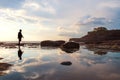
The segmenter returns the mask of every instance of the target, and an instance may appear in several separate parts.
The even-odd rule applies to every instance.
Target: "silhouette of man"
[[[18,55],[19,59],[22,60],[22,56],[23,52],[20,48],[19,46]]]
[[[19,46],[20,44],[20,43],[23,37],[21,28],[18,33],[18,34]]]

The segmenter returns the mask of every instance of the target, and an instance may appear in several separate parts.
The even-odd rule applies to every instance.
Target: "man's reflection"
[[[22,56],[23,52],[20,47],[20,45],[18,51],[18,56],[20,60],[22,60]]]

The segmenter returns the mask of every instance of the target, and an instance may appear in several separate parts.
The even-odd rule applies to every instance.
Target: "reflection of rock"
[[[79,50],[80,45],[79,44],[79,43],[72,42],[68,42],[64,44],[61,46],[61,48],[62,50],[68,53],[72,53],[78,50]]]
[[[38,48],[38,46],[28,46],[28,48]]]
[[[4,58],[0,58],[0,60],[2,59]]]
[[[64,61],[66,62],[62,62],[61,65],[65,65],[68,66],[72,65],[72,62],[68,61]]]
[[[105,51],[100,50],[98,51],[94,51],[94,54],[103,55],[107,54],[107,52]]]
[[[89,50],[94,52],[94,54],[102,55],[106,55],[109,50],[105,49],[101,49],[93,48],[86,48]]]
[[[41,44],[41,47],[59,47],[66,42],[62,40],[56,41],[45,40],[47,41],[43,41],[39,44]]]
[[[67,53],[72,53],[78,51],[80,49],[69,49],[61,48],[63,52],[64,51]]]
[[[7,46],[4,48],[18,48],[15,46]]]
[[[5,63],[0,63],[0,75],[4,75],[6,73],[1,72],[6,70],[11,66],[13,65],[6,63]],[[0,58],[0,60],[2,59],[4,58]]]
[[[13,65],[6,63],[0,63],[0,71],[6,70],[11,66]]]
[[[13,65],[6,63],[0,63],[0,75],[4,75],[5,73],[1,71],[4,71],[8,69],[9,69],[9,67]]]
[[[20,46],[24,46],[26,44],[23,43],[21,43],[16,45]]]

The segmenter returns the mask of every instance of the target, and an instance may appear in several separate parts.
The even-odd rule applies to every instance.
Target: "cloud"
[[[99,4],[97,3],[96,9],[93,11],[94,12],[83,16],[78,19],[79,20],[75,22],[77,23],[73,22],[74,23],[76,24],[72,25],[72,29],[71,27],[68,27],[68,29],[64,28],[66,30],[61,29],[63,30],[59,31],[59,35],[61,36],[72,37],[81,37],[85,35],[86,34],[88,33],[86,32],[93,30],[93,28],[102,26],[107,28],[110,29],[120,29],[119,24],[120,26],[120,15],[119,17],[120,11],[120,1],[118,0],[116,0],[114,1],[111,0],[109,1],[102,2],[102,0]],[[78,25],[77,26],[77,27],[74,26]],[[70,24],[69,26],[71,26]]]
[[[1,12],[0,18],[3,18],[7,20],[17,22],[15,21],[21,22],[36,23],[40,23],[40,21],[48,21],[48,19],[53,17],[54,16],[56,12],[54,8],[50,3],[51,2],[47,2],[46,0],[37,1],[39,0],[19,0],[21,1],[17,0],[14,0],[8,3],[8,0],[3,0],[5,1],[1,1],[0,5],[1,9],[0,7],[0,14]]]
[[[76,25],[73,25],[69,27],[58,27],[57,30],[59,32],[59,36],[63,36],[68,38],[75,37],[80,37],[82,33],[80,32],[79,31],[80,28]]]
[[[91,16],[83,20],[81,20],[77,23],[80,25],[91,25],[100,26],[101,24],[101,26],[106,24],[110,22],[111,22],[111,21],[103,17],[93,17]]]
[[[29,23],[33,24],[36,23],[40,23],[41,21],[48,20],[48,19],[40,17],[35,16],[37,17],[33,16],[31,16],[27,15],[27,11],[23,9],[16,10],[10,9],[0,9],[0,15],[1,13],[0,18],[0,19],[4,19],[5,21],[5,19],[9,21],[18,22],[25,23]]]
[[[65,36],[69,38],[74,37],[79,37],[77,38],[84,36],[86,33],[87,35],[87,32],[92,30],[93,28],[103,26],[103,27],[108,24],[111,23],[111,20],[108,19],[103,17],[99,17],[89,16],[83,16],[85,17],[81,17],[80,20],[71,26],[69,27],[58,27],[59,35],[61,36]]]
[[[22,4],[26,1],[24,0],[11,0],[13,1],[7,0],[0,0],[0,8],[8,8],[17,9],[21,8]]]
[[[110,1],[106,3],[101,3],[99,6],[101,10],[97,13],[101,13],[101,16],[107,17],[106,18],[111,20],[111,21],[110,25],[109,23],[107,27],[111,28],[115,28],[116,30],[116,28],[120,29],[119,25],[120,25],[119,21],[120,23],[120,15],[119,17],[120,11],[120,1],[118,0],[114,0],[116,1]]]
[[[31,16],[40,17],[49,18],[53,18],[56,13],[56,10],[53,4],[52,5],[50,1],[42,0],[38,1],[40,0],[26,0],[22,7],[24,9],[27,11],[27,15]],[[55,0],[51,1],[53,2]]]
[[[113,0],[115,1],[112,0],[111,1],[105,2],[99,4],[98,7],[103,8],[107,7],[112,8],[120,7],[119,4],[120,6],[120,1],[118,0]]]
[[[23,6],[23,8],[26,8],[34,10],[39,10],[40,8],[39,4],[38,4],[34,2],[35,3],[31,2],[33,3],[30,2],[29,3],[25,3]]]
[[[48,3],[41,3],[43,2],[39,3],[37,1],[35,2],[36,1],[32,2],[26,1],[23,6],[23,8],[30,10],[36,11],[39,12],[45,12],[53,14],[55,14],[55,9],[52,7],[53,6]]]

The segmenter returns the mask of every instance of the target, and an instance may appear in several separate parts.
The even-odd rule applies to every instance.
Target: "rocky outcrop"
[[[61,46],[61,48],[70,49],[79,49],[80,46],[79,43],[73,42],[68,42],[66,43]]]
[[[95,31],[87,32],[89,33],[81,38],[71,38],[70,41],[83,42],[85,42],[87,44],[92,44],[90,43],[94,44],[98,44],[103,42],[106,41],[120,40],[120,30],[108,30],[104,31]]]
[[[61,48],[62,50],[68,53],[72,53],[80,49],[78,48],[80,47],[79,43],[73,42],[68,42],[64,44],[61,46]]]
[[[66,42],[62,40],[55,41],[47,40],[45,41],[43,41],[40,43],[41,47],[59,47]]]

